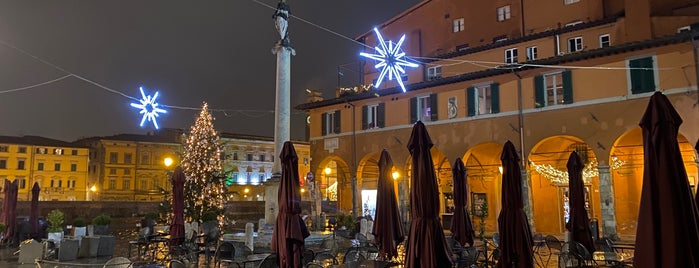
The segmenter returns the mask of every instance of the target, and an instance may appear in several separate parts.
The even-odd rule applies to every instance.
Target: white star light
[[[159,127],[155,118],[159,116],[159,113],[167,113],[167,111],[157,107],[160,105],[155,101],[159,93],[157,92],[152,96],[145,94],[143,88],[139,87],[142,98],[139,103],[131,103],[131,106],[142,110],[138,113],[143,114],[142,119],[139,126],[143,127],[146,120],[150,122],[152,121],[155,128],[158,129]]]
[[[377,89],[386,75],[388,73],[388,80],[392,80],[394,76],[404,93],[406,91],[400,75],[405,73],[403,66],[416,68],[418,65],[414,63],[404,60],[405,53],[401,50],[401,46],[405,39],[405,35],[404,34],[395,45],[390,40],[386,43],[377,28],[373,28],[377,35],[380,46],[375,47],[375,49],[378,54],[360,53],[360,55],[380,62],[374,66],[377,69],[382,69],[375,85],[374,85]]]

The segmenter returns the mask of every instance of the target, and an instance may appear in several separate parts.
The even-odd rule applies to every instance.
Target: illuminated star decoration
[[[380,45],[375,47],[375,49],[378,54],[360,53],[360,55],[380,62],[374,66],[377,69],[382,69],[375,85],[374,85],[377,89],[385,77],[388,73],[388,80],[392,80],[394,76],[404,93],[406,90],[400,75],[405,73],[403,66],[416,68],[418,65],[414,63],[404,60],[405,53],[401,50],[401,46],[406,38],[404,34],[395,45],[390,40],[386,43],[377,28],[374,28]]]
[[[156,101],[158,94],[157,90],[153,96],[147,95],[144,92],[143,88],[139,87],[142,98],[139,103],[131,103],[131,106],[140,109],[140,114],[143,114],[140,126],[143,127],[146,121],[151,122],[151,120],[156,129],[159,129],[156,119],[159,115],[159,113],[167,113],[167,111],[158,107],[159,105]]]

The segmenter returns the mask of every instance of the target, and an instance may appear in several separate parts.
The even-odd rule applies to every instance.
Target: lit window
[[[499,21],[503,21],[507,20],[511,18],[510,7],[510,5],[508,5],[501,7],[497,8],[497,20]]]
[[[518,62],[517,56],[518,56],[517,48],[513,48],[505,50],[505,64],[513,64]]]
[[[454,33],[464,31],[464,26],[465,28],[464,22],[464,18],[461,18],[453,20],[453,31]]]
[[[427,78],[429,81],[443,77],[442,76],[442,67],[440,66],[434,66],[432,67],[428,67],[427,72]]]

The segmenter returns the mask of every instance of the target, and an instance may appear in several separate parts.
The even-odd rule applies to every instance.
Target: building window
[[[362,107],[362,128],[363,130],[375,128],[381,128],[385,127],[385,103],[379,103],[378,104],[366,105]]]
[[[63,155],[63,149],[59,148],[55,148],[54,151],[54,155]]]
[[[682,26],[684,27],[680,27],[677,29],[677,33],[680,33],[687,32],[691,31],[691,27],[689,26]]]
[[[609,34],[599,35],[599,42],[600,48],[609,47],[610,45],[610,36]]]
[[[505,50],[505,64],[513,64],[518,62],[517,56],[518,56],[517,48],[513,48]]]
[[[55,163],[54,166],[54,171],[60,171],[61,169],[61,164],[59,163]]]
[[[125,175],[130,175],[131,173],[131,172],[130,168],[124,168],[123,173]]]
[[[6,159],[0,159],[0,169],[6,169],[7,161]]]
[[[8,146],[2,145],[0,145],[0,152],[8,152]]]
[[[499,113],[499,84],[493,83],[494,84],[481,85],[467,88],[468,116],[472,116],[486,114]]]
[[[260,154],[259,161],[264,162],[265,160],[265,154]]]
[[[411,98],[410,112],[411,118],[411,123],[414,123],[418,121],[427,122],[431,121],[435,121],[438,119],[437,112],[437,94],[433,94],[425,96],[420,96]]]
[[[146,179],[142,179],[141,182],[141,188],[139,189],[143,190],[147,190],[148,188],[147,184],[148,186],[148,184]]]
[[[569,71],[550,73],[534,77],[535,87],[535,99],[536,101],[535,106],[538,108],[562,104],[569,104],[573,102],[572,73]]]
[[[583,21],[576,21],[569,23],[565,24],[565,27],[570,27],[578,25],[583,23]]]
[[[322,135],[332,134],[333,133],[337,134],[341,132],[340,130],[341,130],[340,126],[341,122],[340,111],[338,110],[333,112],[324,113],[321,115],[322,117],[321,123]]]
[[[43,162],[39,162],[37,166],[37,170],[42,171],[44,170],[44,164]]]
[[[47,151],[46,148],[36,148],[36,153],[39,154],[46,154]]]
[[[20,170],[24,170],[25,168],[25,160],[23,159],[19,159],[17,163],[17,169]]]
[[[70,168],[71,172],[76,172],[77,170],[77,164],[73,163],[71,163],[71,167]]]
[[[464,23],[464,18],[461,18],[453,20],[453,31],[454,33],[464,31],[465,26]]]
[[[25,189],[27,187],[26,184],[26,178],[22,176],[17,176],[16,179],[18,183],[18,188],[21,189]]]
[[[111,152],[110,155],[110,163],[117,163],[118,161],[118,153],[116,152]]]
[[[75,156],[78,155],[78,150],[72,150],[71,153],[71,155]]]
[[[130,190],[130,179],[126,178],[124,180],[123,178],[122,189],[125,190]]]
[[[253,154],[251,153],[247,153],[247,161],[253,161]]]
[[[141,158],[140,161],[141,165],[148,165],[150,164],[150,160],[149,153],[145,153],[145,152],[141,154]]]
[[[503,21],[507,20],[511,18],[510,7],[510,5],[508,5],[501,7],[497,8],[497,21]]]
[[[62,188],[62,180],[59,179],[58,182],[58,188]]]
[[[117,174],[117,170],[114,168],[110,168],[109,171],[109,175],[115,175]]]
[[[153,178],[152,183],[152,189],[156,189],[160,188],[160,184],[158,179],[157,178]]]
[[[27,147],[19,147],[18,149],[18,153],[27,153]]]
[[[124,156],[124,163],[127,164],[131,164],[132,158],[132,154],[130,153],[125,153]]]
[[[443,77],[442,76],[442,66],[435,66],[431,67],[428,67],[427,70],[427,80],[429,81]]]
[[[656,81],[656,75],[655,56],[650,56],[648,57],[640,58],[628,60],[628,76],[630,88],[630,92],[633,94],[637,94],[655,91],[657,86]]]
[[[568,51],[571,53],[583,50],[583,41],[582,37],[576,37],[568,39]]]
[[[536,45],[531,47],[527,47],[526,49],[526,53],[527,61],[532,61],[537,59],[538,57],[538,53]]]
[[[581,0],[564,0],[564,4],[567,5],[579,2]]]
[[[235,152],[233,154],[233,160],[238,160],[238,154],[239,153]]]
[[[117,183],[115,178],[110,178],[108,186],[109,191],[110,190],[115,190],[116,188],[116,183]]]

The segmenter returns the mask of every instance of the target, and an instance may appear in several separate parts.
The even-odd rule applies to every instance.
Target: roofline
[[[676,34],[642,41],[634,42],[603,48],[596,49],[543,59],[527,62],[527,64],[548,65],[556,65],[615,54],[623,53],[636,50],[681,43],[691,40],[691,32],[685,32]],[[513,68],[505,69],[490,69],[427,81],[406,85],[406,91],[414,91],[426,88],[450,84],[504,74],[513,72]],[[383,96],[398,94],[402,93],[401,87],[393,87],[378,91],[372,90],[343,97],[308,103],[298,105],[294,108],[298,110],[308,110],[322,107],[373,98],[376,98],[376,94]],[[523,65],[519,65],[518,70],[528,70],[542,68]],[[507,67],[514,67],[518,66],[516,63]]]
[[[431,0],[425,0],[421,2],[416,4],[402,12],[387,20],[375,27],[379,28],[383,28],[388,25],[405,16],[415,10],[421,7],[429,2],[431,2]],[[373,26],[370,30],[356,37],[355,40],[358,40],[364,37],[373,33]]]

